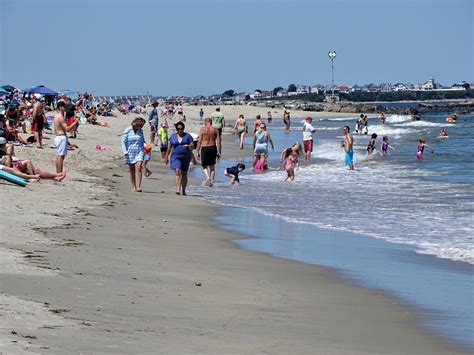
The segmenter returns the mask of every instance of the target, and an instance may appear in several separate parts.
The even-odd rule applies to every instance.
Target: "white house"
[[[436,84],[433,78],[428,78],[428,79],[425,83],[421,85],[421,90],[425,90],[425,91],[429,90],[433,90],[436,89]]]

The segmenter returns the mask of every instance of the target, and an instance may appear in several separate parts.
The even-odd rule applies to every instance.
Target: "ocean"
[[[241,157],[248,167],[241,177],[241,187],[230,187],[222,172],[226,166],[234,165],[239,159],[224,160],[219,164],[217,177],[219,181],[213,188],[194,187],[192,191],[217,204],[241,209],[225,209],[218,220],[224,227],[254,237],[248,240],[238,242],[242,247],[304,262],[333,267],[342,270],[350,278],[365,285],[386,290],[410,304],[444,315],[441,319],[431,316],[423,322],[429,327],[439,329],[450,339],[473,348],[474,316],[473,301],[474,173],[473,139],[474,115],[461,115],[457,124],[446,123],[447,111],[422,112],[422,121],[412,121],[410,116],[388,115],[384,126],[375,118],[369,119],[369,135],[354,135],[354,157],[355,171],[348,171],[343,162],[344,154],[340,144],[343,139],[342,126],[347,125],[354,131],[355,118],[341,118],[313,119],[317,132],[313,135],[315,144],[311,164],[305,167],[302,156],[294,182],[284,182],[285,171],[269,171],[259,175],[250,170],[250,157]],[[280,122],[268,126],[277,150],[269,155],[269,166],[279,167],[279,152],[285,147],[302,140],[301,126],[304,118],[292,118],[294,128],[288,133],[284,133]],[[377,149],[385,134],[394,148],[387,156],[381,156],[379,148],[371,157],[367,155],[366,147],[371,133],[377,133]],[[416,158],[418,140],[421,135],[434,150],[426,149],[422,161]],[[450,135],[448,139],[438,139],[437,134],[445,127]],[[434,299],[426,299],[427,291],[438,294]],[[384,268],[385,272],[381,274],[373,268]],[[406,253],[413,255],[407,265]],[[393,259],[393,251],[397,251],[399,257]],[[369,248],[371,252],[361,249],[358,245]],[[377,259],[374,265],[367,258]]]

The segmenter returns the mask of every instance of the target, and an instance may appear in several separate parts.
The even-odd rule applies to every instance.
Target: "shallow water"
[[[474,139],[471,134],[474,127],[474,115],[462,116],[457,125],[449,124],[444,121],[446,113],[436,115],[423,114],[423,121],[411,122],[410,117],[394,115],[387,117],[385,125],[381,126],[375,118],[370,121],[369,134],[378,133],[377,148],[383,135],[387,135],[394,150],[389,150],[389,155],[383,158],[378,151],[369,157],[366,151],[369,135],[354,135],[354,156],[356,171],[348,172],[343,165],[344,154],[340,144],[343,139],[341,127],[345,125],[354,127],[354,119],[323,119],[313,123],[317,128],[311,166],[304,166],[300,157],[301,168],[296,172],[296,180],[291,183],[284,183],[285,171],[272,171],[262,174],[254,174],[248,169],[241,175],[242,185],[239,189],[226,189],[224,195],[219,188],[204,191],[207,199],[226,205],[256,208],[267,214],[277,216],[291,222],[309,223],[319,227],[359,233],[397,243],[413,245],[418,252],[474,264],[473,236],[474,194],[474,157],[471,151],[474,146]],[[301,125],[295,118],[295,129],[285,135],[280,126],[269,128],[278,150],[296,141],[301,141],[301,131],[297,130]],[[426,149],[423,160],[416,159],[417,143],[420,136],[425,137],[427,144],[433,146],[434,150]],[[269,164],[277,168],[279,152],[270,153]],[[436,137],[442,128],[448,129],[449,138],[442,140]]]
[[[451,339],[474,350],[473,267],[474,158],[471,151],[474,147],[474,140],[471,135],[474,124],[474,115],[462,115],[455,125],[444,122],[448,113],[439,111],[429,114],[424,112],[422,121],[413,122],[408,116],[389,115],[382,127],[376,118],[369,121],[369,135],[354,135],[355,171],[350,172],[343,165],[344,151],[339,147],[343,137],[341,127],[347,125],[353,128],[356,119],[330,118],[312,122],[317,129],[311,165],[305,167],[301,156],[295,182],[282,182],[287,174],[282,171],[270,171],[259,175],[248,169],[241,176],[242,185],[236,188],[230,187],[222,172],[226,166],[234,165],[239,159],[221,161],[217,170],[218,183],[213,188],[193,187],[193,191],[218,204],[245,208],[227,210],[217,219],[229,229],[258,238],[238,242],[242,247],[304,262],[333,267],[343,271],[345,275],[365,285],[384,289],[407,302],[427,310],[422,323]],[[284,133],[279,122],[269,128],[278,151],[270,153],[269,166],[279,167],[279,150],[297,141],[302,141],[301,125],[302,119],[293,119],[294,127],[290,133]],[[384,158],[377,152],[367,157],[366,148],[370,134],[378,133],[377,148],[383,135],[387,135],[394,149]],[[417,143],[421,135],[434,150],[426,149],[423,160],[416,159]],[[441,128],[447,128],[449,139],[436,139]],[[249,156],[240,159],[250,165]]]

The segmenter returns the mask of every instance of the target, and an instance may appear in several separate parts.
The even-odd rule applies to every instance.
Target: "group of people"
[[[48,103],[44,96],[34,94],[28,95],[24,94],[20,100],[18,92],[8,98],[2,100],[2,106],[6,107],[4,114],[0,114],[0,166],[1,170],[30,181],[41,179],[53,179],[60,182],[65,178],[64,161],[68,151],[78,147],[74,144],[70,143],[69,138],[76,138],[80,121],[96,124],[98,114],[103,115],[112,115],[109,103],[94,103],[92,95],[87,94],[79,95],[75,103],[70,97],[60,93],[54,101]],[[15,155],[14,146],[24,146],[34,144],[37,149],[43,149],[45,137],[45,131],[55,135],[53,140],[56,153],[55,165],[56,173],[48,172],[35,166],[29,159],[20,159]]]

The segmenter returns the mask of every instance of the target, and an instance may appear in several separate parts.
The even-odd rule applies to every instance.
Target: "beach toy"
[[[110,125],[111,124],[107,121],[104,121],[100,124],[104,127],[109,127]]]
[[[419,151],[416,153],[416,157],[419,159],[422,159],[422,153],[423,152]]]
[[[150,153],[152,149],[152,146],[148,144],[145,144],[144,146],[144,150],[146,153]]]
[[[16,184],[20,186],[25,187],[28,183],[28,181],[22,178],[21,178],[9,173],[2,170],[0,170],[0,178],[4,179],[5,180]]]

